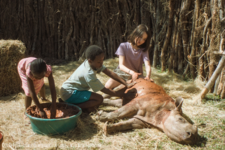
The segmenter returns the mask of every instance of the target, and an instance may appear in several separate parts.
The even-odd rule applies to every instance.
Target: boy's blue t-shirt
[[[99,73],[105,69],[106,68],[103,64],[102,67],[97,70],[96,71],[91,68],[88,62],[88,60],[85,60],[74,72],[70,77],[70,78],[65,81],[62,86],[60,90],[60,93],[61,97],[64,101],[71,97],[74,90],[81,90],[81,91],[85,90],[89,90],[90,88],[95,92],[102,90],[104,87],[104,85],[97,79],[96,75],[97,71]]]

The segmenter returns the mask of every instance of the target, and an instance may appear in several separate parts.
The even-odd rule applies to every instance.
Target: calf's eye
[[[183,118],[179,118],[179,121],[183,123],[185,123],[185,120]]]

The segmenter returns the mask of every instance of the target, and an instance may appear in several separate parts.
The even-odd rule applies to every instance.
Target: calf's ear
[[[176,107],[175,110],[180,111],[178,112],[182,113],[182,109],[183,99],[182,97],[178,97],[175,102]]]

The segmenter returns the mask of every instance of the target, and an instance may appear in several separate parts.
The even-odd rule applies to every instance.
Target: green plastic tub
[[[70,130],[74,129],[77,125],[77,120],[79,116],[80,116],[82,112],[81,108],[75,105],[66,103],[57,103],[58,106],[58,104],[63,105],[69,105],[74,107],[78,109],[80,111],[75,115],[71,116],[67,118],[48,119],[46,119],[34,117],[26,113],[26,114],[30,119],[32,129],[35,133],[47,135],[51,135],[62,134],[69,131]],[[47,104],[51,104],[49,103],[44,103]]]

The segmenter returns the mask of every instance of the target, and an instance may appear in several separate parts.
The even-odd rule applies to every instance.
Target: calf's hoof
[[[106,115],[108,114],[102,110],[101,110],[99,111],[98,111],[97,115],[98,113],[98,119],[96,119],[102,122],[104,122],[108,120]]]
[[[103,99],[108,98],[112,97],[111,96],[107,94],[103,94],[102,97],[103,95]]]
[[[106,137],[108,134],[107,127],[108,121],[106,121],[103,127],[103,132]]]

